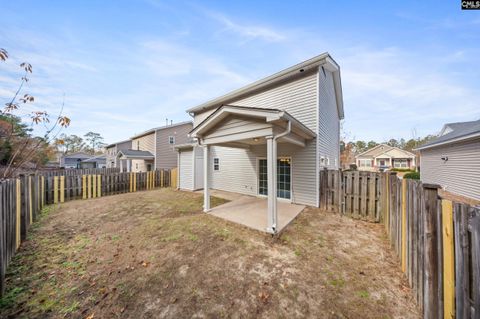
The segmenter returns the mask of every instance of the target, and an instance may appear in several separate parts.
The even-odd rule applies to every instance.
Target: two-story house
[[[190,139],[188,135],[192,128],[192,122],[187,121],[154,128],[133,136],[130,140],[130,147],[126,149],[120,149],[116,154],[116,158],[118,162],[118,167],[123,171],[130,171],[137,172],[150,171],[156,169],[169,169],[177,167],[177,153],[174,145],[187,143]]]
[[[338,169],[339,165],[340,148],[339,144],[340,122],[344,117],[342,90],[339,66],[327,52],[309,60],[293,66],[227,94],[192,108],[187,111],[193,117],[194,127],[190,134],[198,141],[199,146],[179,147],[179,185],[198,185],[197,178],[203,178],[204,200],[204,211],[210,211],[209,188],[256,196],[265,197],[268,203],[268,232],[276,233],[277,198],[294,203],[319,206],[319,171],[324,168]],[[202,166],[197,165],[200,154],[203,159]],[[192,178],[194,182],[184,183]]]

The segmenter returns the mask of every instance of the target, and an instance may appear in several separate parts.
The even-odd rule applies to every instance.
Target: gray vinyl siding
[[[177,162],[178,158],[176,148],[175,150],[175,145],[186,144],[190,139],[187,134],[192,130],[193,126],[190,122],[183,125],[173,126],[169,128],[164,128],[156,132],[156,154],[154,150],[151,154],[155,154],[156,161],[155,165],[157,169],[169,169],[177,167]],[[169,136],[175,136],[175,144],[169,144]]]
[[[266,128],[271,128],[272,125],[261,120],[255,121],[251,119],[246,119],[242,117],[238,116],[230,116],[224,121],[215,126],[212,132],[208,132],[205,134],[205,138],[220,137],[240,132],[246,132],[253,131]]]
[[[296,80],[244,98],[227,103],[229,104],[239,106],[266,108],[278,109],[286,111],[313,131],[317,133],[317,122],[315,116],[317,108],[317,77],[316,72]]]
[[[468,142],[457,143],[421,150],[420,163],[421,180],[425,183],[432,183],[441,185],[449,192],[480,200],[480,139],[476,139]],[[445,162],[440,158],[447,155],[448,161]]]
[[[195,177],[194,182],[193,182],[195,186],[195,190],[202,189],[204,185],[204,181],[203,177],[204,175],[203,154],[203,147],[196,146],[194,149],[195,153],[195,167],[194,171]]]
[[[179,173],[179,189],[193,190],[193,171],[192,167],[193,161],[193,150],[182,150],[179,154],[180,159],[178,160],[180,161],[179,166],[180,166]]]
[[[117,152],[116,149],[116,145],[108,148],[106,148],[106,166],[107,168],[111,168],[116,167],[116,161],[117,163],[116,156]]]
[[[132,141],[128,140],[130,141],[124,141],[126,142],[116,144],[116,145],[106,149],[106,162],[107,168],[118,167],[119,167],[119,161],[116,157],[119,151],[124,150],[131,149],[132,147]],[[113,166],[112,164],[113,161]]]
[[[333,76],[331,72],[325,70],[325,75],[321,68],[320,69],[318,74],[319,82],[319,110],[318,114],[319,120],[318,137],[318,144],[319,166],[337,170],[339,166],[340,148],[339,142],[340,128],[340,123],[334,88]],[[324,165],[320,160],[323,156],[325,158]]]

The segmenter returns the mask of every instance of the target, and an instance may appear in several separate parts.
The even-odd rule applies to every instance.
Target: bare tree
[[[12,150],[3,173],[3,178],[7,178],[13,176],[18,169],[22,168],[25,164],[34,160],[40,149],[47,145],[57,137],[61,130],[70,125],[70,119],[63,115],[64,101],[58,115],[51,122],[51,116],[46,110],[29,112],[30,126],[41,125],[45,128],[46,132],[42,138],[33,138],[28,134],[24,136],[16,134],[15,121],[10,119],[15,117],[15,112],[21,109],[21,105],[34,102],[34,97],[26,93],[20,97],[24,84],[29,81],[28,75],[31,74],[33,69],[31,64],[24,62],[19,65],[24,72],[19,85],[13,96],[5,105],[4,109],[0,111],[0,115],[12,124],[0,137],[2,142],[12,146]],[[0,60],[5,62],[8,58],[8,52],[4,49],[0,48]]]

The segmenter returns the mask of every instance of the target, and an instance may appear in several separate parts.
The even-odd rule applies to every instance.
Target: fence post
[[[454,251],[453,214],[453,209],[452,202],[448,200],[442,200],[442,224],[443,246],[443,280],[444,318],[455,318],[455,283],[454,272],[455,268],[454,261]]]
[[[63,176],[60,176],[60,201],[62,204],[65,200],[65,176],[61,175]]]
[[[439,316],[438,302],[439,278],[437,242],[438,232],[437,225],[438,199],[438,191],[439,185],[424,184],[424,203],[425,207],[424,224],[424,232],[425,236],[424,241],[424,251],[425,255],[424,264],[424,319],[437,319]]]
[[[57,204],[58,202],[58,182],[59,176],[54,176],[54,197],[53,195],[54,199],[54,204]]]
[[[21,183],[20,179],[16,179],[16,248],[18,249],[20,245],[21,241]]]
[[[402,215],[401,224],[402,222],[401,229],[402,235],[401,260],[402,270],[405,274],[406,270],[407,248],[407,235],[407,217],[406,200],[407,180],[403,178],[402,181],[402,190],[401,194],[402,198],[401,200],[402,206]]]
[[[102,195],[102,183],[101,181],[102,175],[97,175],[97,181],[98,179],[97,186],[97,197],[101,197]]]
[[[86,175],[82,175],[82,199],[86,199],[87,197],[87,190]]]

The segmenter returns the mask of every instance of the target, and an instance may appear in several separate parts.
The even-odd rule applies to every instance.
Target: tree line
[[[84,152],[94,154],[102,153],[102,149],[107,145],[104,142],[104,138],[98,133],[91,131],[83,135],[83,137],[76,135],[71,135],[61,134],[58,139],[56,139],[54,144],[59,151],[65,154],[69,154],[77,152]]]

